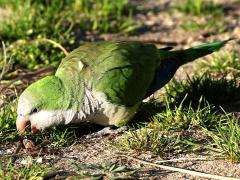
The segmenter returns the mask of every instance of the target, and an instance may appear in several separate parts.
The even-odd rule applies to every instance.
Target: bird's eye
[[[39,111],[37,110],[39,109],[35,108],[33,110],[32,108],[31,114],[36,113]]]

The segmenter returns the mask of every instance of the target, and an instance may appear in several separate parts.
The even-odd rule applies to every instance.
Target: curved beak
[[[25,129],[27,126],[28,125],[30,124],[30,120],[27,118],[22,117],[24,116],[18,116],[16,121],[16,125],[17,129],[20,134],[24,133]],[[36,126],[31,125],[31,132],[34,134],[40,131],[35,127]]]
[[[24,133],[26,126],[30,123],[29,119],[22,116],[18,116],[16,121],[16,125],[18,132],[22,134],[23,133]]]

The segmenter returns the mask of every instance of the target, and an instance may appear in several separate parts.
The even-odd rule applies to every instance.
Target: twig
[[[187,161],[206,161],[210,159],[206,158],[202,157],[203,158],[180,158],[176,159],[164,160],[157,161],[157,163],[161,163],[172,162]]]
[[[62,51],[67,57],[68,53],[67,50],[60,44],[50,39],[42,38],[37,40],[40,41],[44,41],[54,45],[55,46],[62,50]]]
[[[227,177],[215,175],[210,174],[196,171],[190,170],[174,167],[163,165],[161,165],[154,163],[143,160],[138,159],[133,157],[124,155],[119,155],[121,156],[131,160],[136,161],[140,163],[148,165],[153,166],[164,169],[172,171],[177,171],[177,172],[189,174],[195,176],[210,178],[214,179],[223,180],[240,180],[237,178]]]

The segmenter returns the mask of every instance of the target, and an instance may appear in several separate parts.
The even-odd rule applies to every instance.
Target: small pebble
[[[43,162],[43,158],[41,157],[40,157],[35,161],[40,164]]]
[[[32,160],[28,158],[29,159],[23,159],[20,163],[24,165],[32,164]]]

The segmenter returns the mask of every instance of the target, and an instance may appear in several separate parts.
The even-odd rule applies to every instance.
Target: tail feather
[[[219,50],[221,48],[229,41],[233,39],[227,39],[229,40],[222,41],[218,41],[210,43],[208,43],[196,46],[190,48],[185,50],[185,54],[184,63],[190,62],[196,59],[212,53]]]
[[[171,80],[177,70],[180,66],[184,64],[192,61],[196,59],[212,53],[218,50],[225,45],[228,41],[233,40],[231,39],[227,39],[229,40],[222,41],[218,41],[210,43],[203,44],[198,46],[195,46],[185,50],[169,51],[167,50],[171,50],[169,48],[163,49],[159,49],[159,53],[162,57],[161,60],[161,64],[157,67],[156,71],[155,76],[147,92],[145,97],[147,97],[162,87]]]

